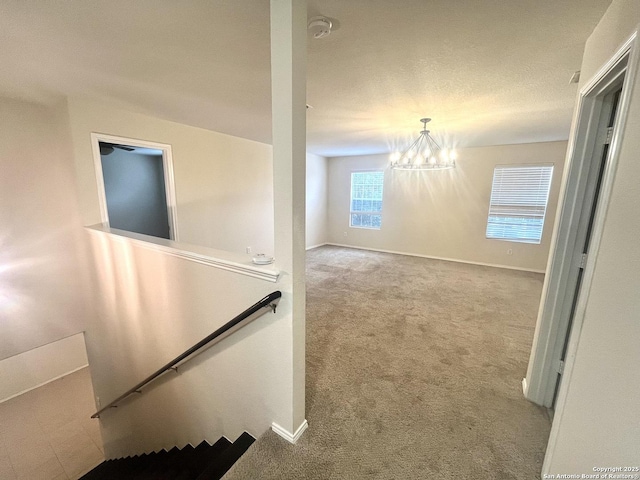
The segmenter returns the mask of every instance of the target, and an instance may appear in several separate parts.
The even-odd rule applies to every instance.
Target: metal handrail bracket
[[[99,418],[101,413],[111,408],[117,408],[118,404],[131,395],[135,393],[142,394],[142,388],[170,370],[178,372],[178,367],[190,360],[194,357],[246,325],[259,316],[265,313],[263,310],[269,308],[275,314],[277,305],[282,295],[280,291],[274,291],[250,307],[178,356],[111,402],[94,413],[90,418]]]

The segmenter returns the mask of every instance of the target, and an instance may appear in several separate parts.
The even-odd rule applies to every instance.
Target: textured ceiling
[[[320,14],[333,18],[336,27],[330,37],[308,43],[308,103],[315,108],[308,110],[308,150],[326,156],[387,152],[416,136],[423,116],[433,117],[431,130],[444,143],[460,146],[473,146],[567,139],[577,87],[568,81],[574,71],[580,68],[584,43],[611,0],[308,0],[309,17]],[[183,123],[270,143],[269,0],[99,0],[36,1],[0,0],[0,94],[51,104],[67,94],[101,99],[118,106]]]

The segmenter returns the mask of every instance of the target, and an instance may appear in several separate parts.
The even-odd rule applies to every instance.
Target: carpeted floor
[[[269,479],[538,479],[551,424],[545,411],[523,399],[521,382],[526,370],[544,275],[328,246],[307,252],[307,417],[310,427],[294,447],[270,431],[261,437],[224,478],[228,480]]]

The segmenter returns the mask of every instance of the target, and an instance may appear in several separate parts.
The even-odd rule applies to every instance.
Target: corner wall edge
[[[306,430],[308,427],[308,423],[306,419],[305,419],[293,434],[292,434],[282,427],[274,422],[272,424],[272,430],[277,434],[292,444],[296,444],[298,440]]]

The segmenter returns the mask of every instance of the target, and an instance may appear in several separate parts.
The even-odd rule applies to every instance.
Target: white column
[[[290,310],[292,350],[291,365],[292,370],[291,419],[282,419],[280,426],[292,436],[303,431],[306,425],[304,406],[305,402],[305,220],[306,146],[306,25],[307,13],[305,0],[271,0],[271,63],[272,97],[273,170],[274,174],[275,250],[276,265],[282,272],[281,288],[283,295],[281,306]]]

